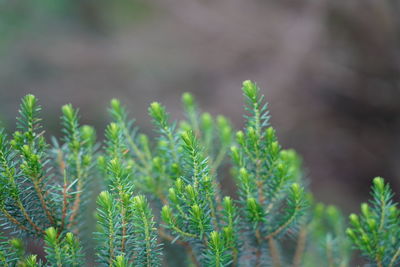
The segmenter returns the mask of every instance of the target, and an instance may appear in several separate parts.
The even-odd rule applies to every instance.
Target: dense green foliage
[[[361,215],[351,214],[350,219],[351,228],[347,229],[347,233],[350,237],[355,247],[359,249],[369,260],[379,266],[387,266],[392,267],[400,265],[400,213],[396,203],[392,200],[393,194],[388,184],[386,184],[382,178],[378,177],[373,180],[372,197],[370,204],[364,203],[361,206]]]
[[[162,266],[165,254],[173,252],[163,248],[163,244],[172,243],[185,251],[187,265],[196,266],[350,266],[351,247],[359,250],[372,265],[393,267],[400,263],[400,215],[389,186],[380,178],[375,179],[370,204],[362,204],[360,216],[350,214],[350,228],[346,229],[346,220],[337,208],[316,203],[306,186],[299,156],[294,151],[281,148],[274,129],[270,126],[267,106],[256,84],[245,80],[243,87],[246,109],[246,124],[243,130],[234,133],[231,125],[225,117],[201,113],[192,95],[186,93],[181,97],[187,120],[179,122],[171,121],[165,107],[156,101],[148,108],[157,134],[154,142],[139,132],[118,100],[113,99],[109,110],[112,120],[105,130],[105,140],[100,150],[92,126],[80,126],[78,111],[70,105],[62,106],[62,136],[61,143],[54,139],[50,146],[44,138],[39,114],[40,108],[35,97],[28,94],[22,101],[16,132],[9,138],[4,129],[0,131],[0,209],[4,228],[17,237],[10,240],[4,238],[0,244],[0,260],[4,266],[82,266],[89,256],[78,239],[85,239],[85,216],[93,191],[92,183],[101,184],[103,191],[97,196],[96,229],[93,234],[96,264],[100,266]],[[44,241],[45,258],[26,253],[22,239],[27,237]],[[221,173],[230,167],[237,189],[236,195],[228,196],[221,186]],[[92,177],[102,177],[95,181]]]

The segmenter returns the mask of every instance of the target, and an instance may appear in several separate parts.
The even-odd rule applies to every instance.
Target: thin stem
[[[213,200],[210,195],[207,195],[207,199],[209,203],[210,213],[213,220],[212,221],[214,226],[217,231],[219,231],[219,222],[217,217],[216,212],[215,206]]]
[[[109,267],[111,267],[113,266],[114,254],[114,224],[112,223],[109,223],[109,240],[108,244],[109,250]],[[108,211],[108,220],[112,222],[112,219],[113,215],[111,211]]]
[[[215,266],[220,266],[221,256],[221,252],[218,246],[215,248]]]
[[[80,204],[80,197],[81,193],[80,193],[82,185],[81,185],[78,180],[78,184],[77,188],[78,194],[77,192],[76,197],[73,204],[72,209],[72,213],[70,219],[70,221],[68,225],[68,228],[72,227],[75,223],[75,219],[76,219]]]
[[[381,197],[380,199],[381,203],[380,207],[382,212],[381,211],[380,218],[380,222],[378,232],[381,232],[383,229],[385,222],[385,215],[386,203],[384,197]],[[378,255],[376,256],[376,260],[378,267],[382,267],[383,266],[381,257],[382,256]]]
[[[121,212],[122,214],[122,231],[121,248],[121,252],[124,253],[125,253],[125,247],[127,231],[126,213],[126,209],[124,208],[123,207]]]
[[[20,228],[25,231],[29,232],[29,229],[22,224],[14,217],[4,208],[1,209],[1,210],[4,215],[12,222]]]
[[[121,247],[121,252],[124,253],[125,253],[125,247],[127,232],[127,226],[128,224],[126,216],[127,210],[127,208],[123,200],[123,193],[122,186],[119,186],[119,193],[120,199],[119,199],[121,207],[121,217],[122,223],[121,221],[122,228]]]
[[[383,267],[383,265],[381,260],[378,256],[376,259],[377,266],[379,267]]]
[[[141,213],[142,221],[144,225],[145,233],[146,249],[147,267],[151,267],[151,250],[152,252],[151,245],[151,239],[150,230],[150,226],[146,217],[146,215],[143,209],[141,209]]]
[[[171,225],[171,228],[175,231],[183,236],[185,236],[191,238],[197,238],[197,235],[189,233],[186,232],[182,230],[175,225],[173,225],[175,224]]]
[[[54,247],[55,255],[57,263],[56,262],[57,266],[57,267],[61,267],[63,266],[62,261],[61,253],[58,238],[55,242]]]
[[[38,226],[38,225],[34,223],[28,214],[20,199],[18,198],[17,197],[16,201],[19,208],[24,217],[35,230],[40,233],[45,233],[45,231]],[[7,210],[3,208],[2,210],[8,219],[9,219],[14,223],[24,230],[29,231],[29,230],[10,214],[9,214]],[[15,188],[16,186],[15,182],[11,171],[8,165],[7,164],[5,168],[9,179],[12,183]],[[3,163],[7,162],[6,161],[3,153],[1,153]]]
[[[220,195],[221,190],[221,186],[219,182],[215,179],[212,181],[215,188],[215,196],[216,206],[218,207],[216,207],[218,211],[221,211],[223,208],[221,201],[221,193]]]
[[[400,247],[399,247],[396,252],[394,256],[392,258],[388,267],[393,267],[397,259],[400,255]]]
[[[217,156],[213,162],[212,161],[211,173],[216,173],[216,172],[218,168],[221,164],[224,159],[225,158],[228,147],[227,146],[223,146],[219,151],[219,152]]]
[[[133,150],[134,152],[138,157],[147,171],[151,168],[151,167],[145,157],[145,155],[138,147],[133,140],[131,134],[130,134],[128,129],[125,124],[125,122],[121,122],[121,124],[120,124],[123,129],[123,132],[127,141]]]
[[[64,182],[63,189],[63,201],[62,212],[61,225],[59,231],[58,230],[58,235],[63,231],[65,224],[65,222],[67,214],[67,208],[68,204],[67,197],[68,199],[67,190],[67,186],[66,182]]]
[[[63,158],[63,151],[60,149],[59,148],[57,155],[57,159],[58,165],[60,169],[61,170],[59,170],[62,175],[65,171],[66,166],[65,162]]]
[[[36,192],[38,196],[42,207],[51,225],[56,226],[57,226],[51,212],[50,211],[45,200],[43,193],[40,188],[39,183],[37,180],[38,179],[33,179],[33,184]]]
[[[37,232],[45,234],[45,231],[38,226],[38,225],[34,223],[28,214],[26,210],[21,201],[18,200],[17,204],[20,210],[25,218],[29,223]]]
[[[81,162],[77,154],[78,153],[75,153],[76,169],[77,175],[76,179],[78,180],[77,185],[77,191],[76,195],[72,208],[72,210],[70,218],[70,223],[68,224],[68,228],[72,227],[75,223],[74,221],[76,218],[77,217],[80,206],[81,200],[81,192],[83,188],[82,174],[81,171]]]
[[[262,240],[261,235],[261,234],[258,228],[257,228],[255,232],[255,236],[257,240],[257,244],[256,259],[256,264],[254,264],[258,267],[261,267],[261,262],[260,262],[262,254],[261,247]]]
[[[280,267],[281,265],[281,261],[279,253],[276,242],[273,238],[268,238],[268,241],[270,252],[271,257],[272,261],[274,267]]]
[[[307,236],[307,228],[304,226],[300,231],[298,238],[297,244],[295,252],[293,259],[293,267],[300,267],[301,265],[302,259],[304,254]]]
[[[177,240],[174,242],[184,247],[192,262],[196,267],[201,267],[201,266],[196,257],[191,246],[188,242],[186,242],[179,240]],[[172,236],[163,231],[163,229],[159,229],[159,234],[162,238],[171,242],[175,240],[176,239]]]
[[[382,196],[381,198],[381,204],[380,209],[382,210],[378,232],[381,232],[383,230],[385,219],[385,215],[386,203],[384,198]]]
[[[172,134],[168,129],[168,133],[167,135],[169,140],[169,144],[173,159],[175,162],[175,163],[179,164],[178,156],[176,152],[175,143],[175,142],[174,138]]]
[[[288,220],[274,231],[265,237],[265,239],[267,239],[275,237],[277,235],[289,225],[292,223],[295,218],[297,211],[298,207],[297,206],[295,210]]]

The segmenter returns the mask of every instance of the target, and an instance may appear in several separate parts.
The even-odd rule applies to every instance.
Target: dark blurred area
[[[163,102],[175,118],[181,118],[180,96],[185,90],[194,93],[204,110],[227,115],[239,129],[243,124],[241,86],[243,80],[252,79],[262,87],[273,116],[272,121],[284,146],[295,148],[303,157],[312,190],[319,200],[339,205],[347,212],[358,209],[359,202],[366,200],[372,177],[380,175],[390,181],[395,191],[400,192],[400,16],[400,2],[393,0],[336,1],[318,0],[217,0],[129,0],[78,0],[0,1],[0,118],[6,127],[13,130],[20,98],[30,92],[39,97],[43,108],[44,123],[49,130],[48,135],[58,135],[61,104],[70,103],[80,108],[82,121],[96,126],[100,136],[107,122],[106,106],[112,97],[120,98],[129,108],[131,114],[145,132],[152,132],[146,106],[154,99]]]

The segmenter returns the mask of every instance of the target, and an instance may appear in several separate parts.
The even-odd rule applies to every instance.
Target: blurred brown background
[[[320,200],[340,205],[346,212],[358,209],[359,201],[366,201],[371,179],[379,174],[389,180],[400,193],[400,15],[400,2],[395,0],[332,1],[324,0],[157,0],[44,0],[40,1],[2,0],[0,6],[0,117],[6,127],[13,129],[19,99],[27,93],[33,93],[40,98],[49,135],[58,135],[60,105],[70,102],[80,108],[83,122],[94,124],[101,133],[107,122],[106,104],[113,97],[121,98],[144,131],[151,132],[147,109],[148,104],[155,100],[163,102],[175,118],[180,118],[180,94],[187,90],[195,94],[204,110],[227,115],[238,128],[242,127],[242,98],[240,88],[243,80],[253,79],[262,87],[273,116],[272,121],[285,147],[293,147],[303,155],[312,190]]]

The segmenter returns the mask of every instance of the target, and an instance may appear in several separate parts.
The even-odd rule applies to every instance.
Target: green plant
[[[372,195],[372,199],[369,204],[365,203],[361,204],[361,215],[351,214],[349,218],[351,226],[347,229],[347,233],[351,239],[354,246],[362,252],[362,254],[377,266],[387,266],[392,267],[400,265],[400,212],[396,204],[393,200],[393,194],[388,184],[386,184],[382,178],[378,177],[373,180]]]
[[[4,228],[10,229],[11,234],[22,238],[29,237],[44,241],[45,258],[27,254],[20,238],[1,241],[0,260],[4,266],[82,266],[87,255],[79,240],[85,241],[84,224],[88,204],[93,197],[92,184],[100,184],[104,190],[97,196],[96,227],[94,234],[96,264],[102,266],[161,266],[165,262],[164,255],[175,252],[163,248],[163,244],[174,243],[174,249],[184,249],[187,266],[350,266],[351,243],[367,257],[370,263],[379,266],[395,266],[399,264],[400,242],[399,212],[393,200],[389,186],[380,178],[374,179],[373,198],[370,206],[362,204],[362,216],[350,215],[351,226],[345,235],[346,221],[338,209],[315,202],[304,181],[300,157],[292,150],[284,150],[280,146],[274,129],[270,126],[267,107],[257,85],[250,81],[244,81],[243,86],[247,115],[244,129],[235,133],[229,121],[223,116],[214,117],[207,113],[201,113],[192,95],[185,92],[182,98],[186,119],[180,122],[171,121],[165,107],[156,101],[148,108],[157,134],[154,142],[147,136],[139,132],[118,100],[112,100],[109,111],[112,119],[105,132],[105,140],[100,150],[92,126],[80,126],[78,111],[70,105],[63,106],[61,115],[63,137],[60,143],[54,139],[51,145],[46,142],[40,123],[40,108],[35,97],[30,94],[23,98],[16,131],[10,139],[4,130],[0,130],[0,208]],[[236,195],[227,196],[218,177],[228,166],[237,188]]]

